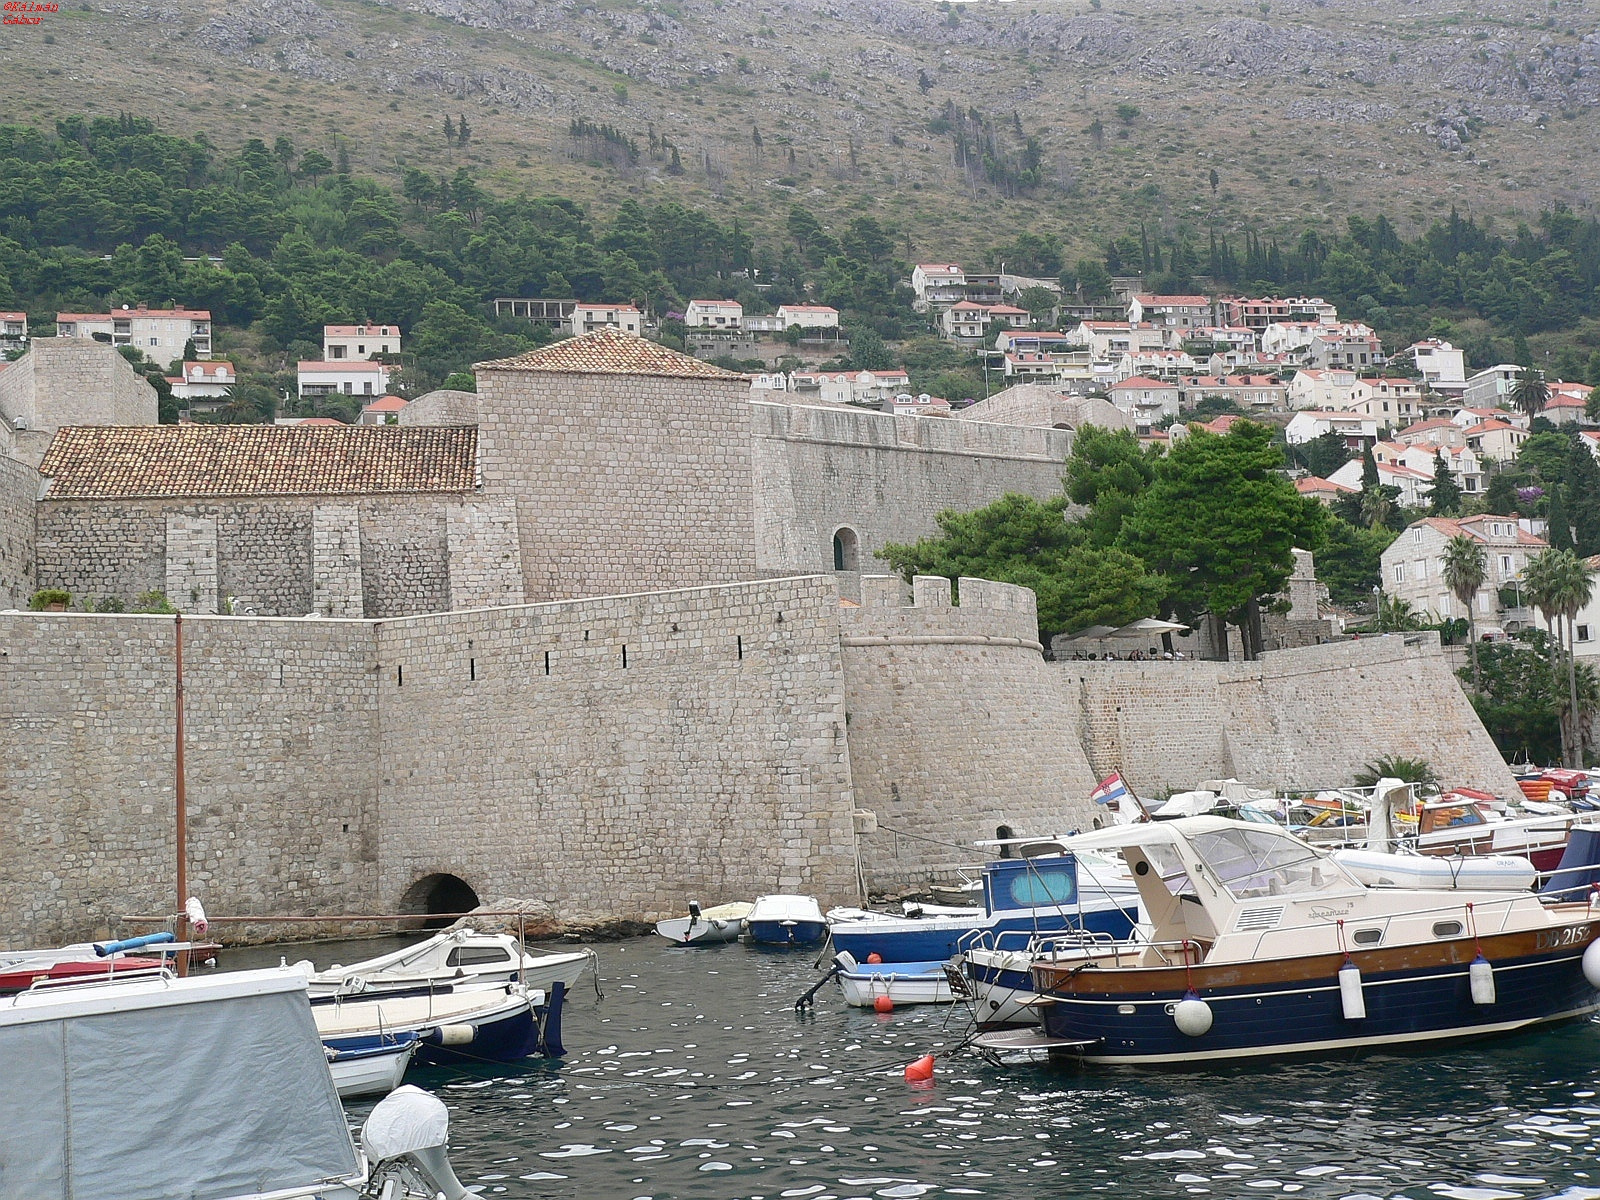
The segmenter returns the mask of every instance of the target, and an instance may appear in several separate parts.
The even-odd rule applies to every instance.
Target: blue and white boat
[[[463,990],[437,989],[313,999],[313,1018],[325,1046],[333,1050],[411,1034],[417,1042],[416,1061],[420,1064],[452,1064],[464,1061],[512,1062],[531,1056],[559,1056],[565,1052],[561,1044],[560,1019],[565,987],[557,982],[548,995],[512,984],[493,988],[478,986]]]
[[[835,954],[841,991],[846,1003],[855,1007],[874,1008],[882,996],[894,1007],[918,1004],[952,1003],[955,998],[949,983],[945,961],[859,964],[846,951]]]
[[[828,924],[816,899],[810,896],[788,895],[759,896],[745,918],[745,931],[750,942],[762,945],[803,947],[820,944],[828,933]]]
[[[1367,884],[1332,855],[1277,827],[1204,816],[1103,830],[1077,838],[1085,848],[1120,853],[1135,878],[1150,930],[1141,940],[1051,963],[1035,958],[1032,971],[1043,1028],[1035,1046],[1092,1063],[1170,1064],[1380,1048],[1497,1035],[1588,1015],[1600,1008],[1600,904],[1582,888],[1574,901],[1522,891],[1421,888]]]
[[[387,1094],[398,1088],[421,1043],[415,1031],[383,1032],[324,1039],[325,1054],[340,1099]]]
[[[957,955],[975,934],[1014,933],[1027,937],[1081,929],[1119,939],[1129,936],[1136,918],[1138,894],[1133,881],[1114,860],[1062,851],[1061,843],[1048,843],[1053,852],[993,861],[982,869],[982,908],[969,910],[913,910],[906,916],[837,908],[830,913],[830,931],[835,949],[849,952],[860,963],[876,953],[883,962],[946,961]]]

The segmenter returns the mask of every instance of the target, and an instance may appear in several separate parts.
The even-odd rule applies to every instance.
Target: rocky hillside
[[[1146,0],[1073,0],[955,5],[900,0],[213,0],[88,0],[0,38],[0,70],[8,80],[8,119],[48,123],[67,113],[131,111],[223,144],[288,134],[295,144],[398,179],[409,166],[434,174],[470,167],[489,188],[556,192],[606,208],[632,195],[675,196],[761,228],[781,221],[798,201],[826,220],[869,210],[900,233],[908,257],[973,254],[1026,231],[1057,234],[1071,247],[1145,223],[1287,232],[1381,210],[1405,228],[1458,207],[1516,219],[1557,200],[1587,210],[1600,185],[1600,40],[1592,12],[1574,0],[1516,1],[1480,16],[1430,0],[1272,0],[1249,6]],[[445,120],[465,117],[470,136],[446,142]]]

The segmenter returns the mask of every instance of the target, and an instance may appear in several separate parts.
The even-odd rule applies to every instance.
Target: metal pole
[[[180,612],[174,618],[175,640],[175,836],[177,908],[176,933],[179,941],[186,941],[188,935],[186,906],[188,890],[187,867],[185,755],[183,664],[182,619]],[[176,958],[176,973],[182,978],[188,974],[188,951],[178,951]]]

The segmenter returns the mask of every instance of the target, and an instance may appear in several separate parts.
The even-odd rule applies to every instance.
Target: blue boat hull
[[[827,933],[827,922],[811,921],[786,922],[757,920],[747,922],[747,933],[750,941],[755,944],[777,946],[814,946],[820,944]]]
[[[553,985],[545,1003],[531,1009],[524,1007],[504,1016],[476,1024],[472,1041],[461,1045],[444,1045],[438,1033],[424,1033],[415,1062],[424,1065],[459,1065],[465,1062],[513,1062],[532,1056],[559,1057],[565,1053],[561,1038],[560,1018],[564,1002],[565,985],[558,981]]]
[[[1331,969],[1323,979],[1199,989],[1213,1016],[1210,1029],[1195,1038],[1178,1031],[1171,1011],[1183,991],[1144,992],[1094,991],[1093,971],[1079,975],[1070,994],[1056,990],[1041,1011],[1048,1036],[1083,1044],[1077,1053],[1087,1062],[1161,1063],[1179,1065],[1216,1059],[1396,1047],[1422,1042],[1487,1036],[1584,1015],[1600,1007],[1600,995],[1583,977],[1581,946],[1494,963],[1495,1004],[1473,1004],[1465,962],[1363,975],[1364,1019],[1345,1018],[1336,974]]]
[[[975,912],[972,922],[957,925],[944,918],[927,918],[927,925],[879,927],[870,922],[860,922],[861,928],[854,928],[855,922],[837,922],[832,929],[833,948],[848,952],[862,963],[875,952],[885,962],[945,961],[951,958],[979,933],[1016,935],[1021,945],[1029,935],[1058,933],[1080,929],[1121,940],[1130,936],[1136,915],[1132,909],[1108,908],[1079,914],[1052,910],[989,918]]]

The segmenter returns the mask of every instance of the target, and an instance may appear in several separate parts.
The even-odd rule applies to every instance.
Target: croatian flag
[[[1101,781],[1091,793],[1090,798],[1099,804],[1104,805],[1119,801],[1129,796],[1129,792],[1122,780],[1119,773],[1114,773]]]

